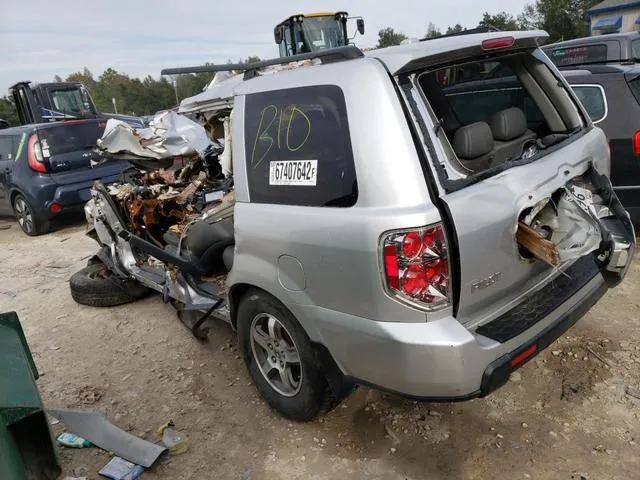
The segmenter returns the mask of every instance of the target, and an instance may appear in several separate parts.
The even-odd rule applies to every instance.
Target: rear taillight
[[[28,143],[27,154],[28,164],[31,169],[37,172],[46,173],[47,169],[44,159],[41,146],[38,138],[37,134],[33,134],[29,139]]]
[[[481,45],[483,50],[493,50],[497,49],[510,47],[515,44],[515,37],[500,37],[502,38],[488,39],[483,41]]]
[[[634,153],[636,156],[640,156],[640,131],[638,131],[634,134],[633,139],[633,149]]]
[[[434,310],[447,306],[450,298],[450,283],[449,262],[447,244],[443,228],[439,223],[433,226],[415,229],[390,232],[384,236],[382,248],[385,271],[385,285],[388,292],[398,298],[428,310]]]

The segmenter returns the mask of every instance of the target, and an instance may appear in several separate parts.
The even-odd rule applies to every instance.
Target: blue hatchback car
[[[124,161],[109,161],[92,167],[100,158],[93,150],[105,127],[105,119],[91,119],[27,125],[0,130],[0,214],[15,214],[22,229],[27,235],[33,236],[45,233],[49,230],[51,220],[68,212],[81,209],[90,196],[90,190],[95,179],[107,184],[117,181],[121,172],[131,164]]]

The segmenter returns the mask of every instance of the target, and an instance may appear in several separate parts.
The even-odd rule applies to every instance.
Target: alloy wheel
[[[252,354],[263,376],[274,390],[286,397],[293,397],[299,392],[302,385],[302,367],[298,350],[293,338],[281,322],[273,316],[262,312],[253,319],[250,329]]]
[[[30,208],[26,202],[23,198],[17,198],[15,202],[15,212],[17,216],[19,225],[25,232],[29,233],[33,232],[34,226],[34,222],[33,215]]]

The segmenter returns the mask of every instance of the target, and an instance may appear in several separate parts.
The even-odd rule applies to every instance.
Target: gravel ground
[[[104,412],[115,425],[152,440],[155,427],[171,419],[188,438],[189,448],[185,454],[161,459],[141,479],[329,479],[338,478],[397,479],[637,479],[640,468],[639,400],[624,394],[627,386],[640,388],[640,320],[640,262],[636,261],[623,284],[606,295],[572,330],[513,376],[506,386],[488,398],[453,404],[423,404],[361,388],[332,413],[310,424],[293,424],[271,412],[261,400],[238,355],[235,334],[224,324],[215,322],[209,342],[198,343],[157,295],[118,308],[98,309],[75,305],[68,291],[68,279],[96,251],[96,243],[84,236],[84,226],[80,219],[42,237],[28,238],[10,218],[0,218],[0,311],[17,310],[42,377],[38,384],[47,407],[89,408]],[[95,448],[76,450],[62,448],[61,455],[65,475],[87,471],[89,479],[98,479],[97,471],[110,459],[108,453]],[[62,426],[53,426],[56,435]]]

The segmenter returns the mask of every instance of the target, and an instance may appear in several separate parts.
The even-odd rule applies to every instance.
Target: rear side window
[[[632,53],[633,59],[638,60],[640,60],[640,40],[635,40],[631,42],[632,48]]]
[[[573,85],[572,88],[575,91],[576,95],[585,108],[593,123],[601,122],[606,117],[608,108],[607,109],[606,96],[602,87],[598,85]]]
[[[628,83],[632,93],[637,101],[640,105],[640,76],[628,81]]]
[[[104,131],[105,122],[72,122],[55,124],[50,127],[39,130],[38,133],[43,151],[45,157],[65,154],[93,149],[96,145],[97,139],[101,137]]]
[[[12,160],[14,155],[12,137],[7,135],[4,136],[0,135],[0,160]]]
[[[603,62],[607,60],[607,46],[602,44],[597,45],[587,45],[583,46],[559,48],[545,51],[554,64],[558,66],[572,65],[597,62]]]
[[[245,107],[245,149],[249,191],[251,202],[308,206],[351,207],[357,202],[358,190],[344,95],[338,86],[323,85],[258,93],[247,95]]]

